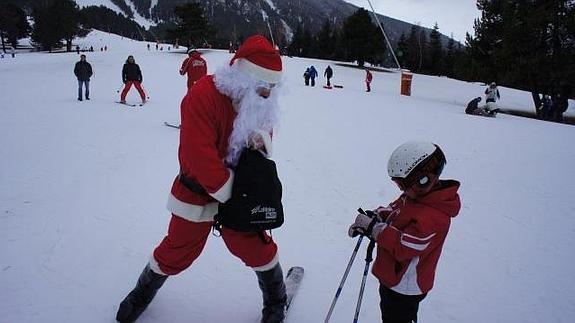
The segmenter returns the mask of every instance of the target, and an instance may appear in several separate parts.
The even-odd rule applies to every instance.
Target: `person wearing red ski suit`
[[[188,77],[187,84],[188,90],[196,82],[202,77],[207,74],[207,64],[198,51],[193,50],[189,54],[188,53],[189,57],[185,59],[179,71],[180,75],[185,75],[186,73]]]
[[[371,90],[370,86],[373,77],[371,72],[367,69],[366,70],[366,76],[365,81],[367,90],[366,91],[366,92],[370,92]]]

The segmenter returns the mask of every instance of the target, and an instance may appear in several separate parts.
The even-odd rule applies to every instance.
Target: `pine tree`
[[[31,28],[26,18],[26,14],[22,9],[11,3],[4,4],[0,4],[0,37],[3,51],[6,51],[6,41],[16,48],[18,43],[18,39],[25,37],[28,35]]]
[[[59,47],[62,40],[66,40],[68,52],[71,50],[71,40],[79,33],[79,10],[77,4],[71,0],[52,0],[41,4],[33,9],[33,15],[34,25],[31,37],[33,41],[41,46],[45,50],[51,51],[53,47]]]
[[[378,54],[381,55],[382,46],[381,33],[372,21],[369,13],[365,9],[361,8],[345,20],[343,26],[343,42],[346,52],[347,59],[357,61],[358,66],[363,67],[365,62],[375,62],[379,60]]]
[[[175,29],[168,29],[168,37],[173,41],[178,40],[180,44],[188,47],[192,47],[202,45],[214,36],[216,32],[214,27],[210,25],[205,17],[203,7],[198,3],[189,3],[175,7],[174,12],[176,16]]]
[[[430,37],[429,46],[429,64],[428,68],[430,73],[433,75],[441,75],[443,68],[443,47],[441,41],[441,35],[439,32],[439,28],[437,22],[433,28],[430,34],[429,39]]]

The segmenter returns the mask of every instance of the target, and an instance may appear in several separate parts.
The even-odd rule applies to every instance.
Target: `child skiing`
[[[439,180],[446,161],[445,157],[439,146],[429,142],[407,142],[395,149],[388,162],[388,174],[403,193],[387,207],[378,207],[373,218],[359,213],[347,234],[352,237],[362,234],[377,242],[377,256],[371,272],[379,279],[380,308],[383,323],[406,323],[417,322],[417,315],[419,304],[433,287],[436,267],[450,226],[451,219],[457,215],[460,209],[458,190],[460,183],[454,180]]]

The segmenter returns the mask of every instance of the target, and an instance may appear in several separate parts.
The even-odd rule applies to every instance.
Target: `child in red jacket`
[[[460,184],[454,180],[440,180],[439,177],[446,162],[445,156],[439,146],[429,142],[408,142],[395,149],[388,162],[388,174],[403,192],[399,198],[385,207],[380,207],[375,210],[376,216],[372,218],[366,215],[358,214],[348,233],[352,237],[359,233],[377,241],[377,254],[372,272],[378,279],[380,283],[379,293],[381,298],[380,303],[382,322],[405,323],[417,322],[417,315],[419,304],[433,287],[435,271],[452,218],[456,216],[460,209],[460,200],[457,192]]]

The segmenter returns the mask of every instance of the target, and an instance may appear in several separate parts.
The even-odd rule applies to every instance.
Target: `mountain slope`
[[[342,0],[198,0],[204,7],[208,20],[219,29],[218,37],[225,39],[238,39],[256,33],[268,34],[271,28],[277,43],[284,44],[288,43],[299,24],[309,29],[312,33],[316,33],[326,20],[341,26],[346,18],[359,8]],[[189,2],[185,0],[75,0],[80,6],[95,5],[104,5],[127,15],[133,14],[134,20],[146,27],[150,26],[163,21],[171,21],[174,17],[173,11],[174,7]],[[379,14],[378,18],[384,27],[392,43],[397,43],[401,34],[410,32],[411,24]],[[129,7],[129,10],[123,10],[113,2],[125,4],[121,7]],[[448,37],[444,36],[445,42]]]
[[[465,115],[465,103],[483,92],[484,86],[440,77],[414,75],[411,97],[399,95],[400,74],[374,72],[372,92],[365,93],[364,70],[342,67],[328,61],[283,57],[284,83],[274,90],[282,91],[280,124],[274,133],[274,157],[284,189],[285,225],[274,232],[283,266],[302,265],[307,272],[290,312],[289,322],[308,323],[322,322],[356,242],[345,234],[359,206],[369,209],[393,200],[400,192],[387,176],[386,162],[394,148],[407,140],[424,139],[439,143],[448,157],[443,177],[461,180],[462,211],[453,221],[436,274],[435,287],[420,306],[420,321],[429,323],[540,322],[571,323],[575,312],[573,268],[575,236],[575,209],[571,200],[575,187],[575,151],[571,148],[575,127],[506,115],[491,119]],[[95,73],[91,81],[91,101],[76,102],[77,82],[72,72],[77,53],[23,53],[0,61],[0,272],[0,323],[82,322],[87,323],[112,322],[119,303],[135,282],[156,244],[164,237],[170,217],[164,206],[173,180],[178,172],[178,130],[163,126],[164,121],[179,123],[179,104],[186,91],[186,79],[177,73],[185,52],[147,50],[146,43],[96,31],[76,43],[83,47],[108,45],[107,52],[86,53]],[[138,323],[258,322],[261,298],[254,272],[229,253],[221,239],[211,235],[201,257],[186,271],[169,279]],[[144,108],[129,108],[116,104],[122,66],[127,56],[132,54],[140,65],[150,100]],[[349,322],[353,317],[364,265],[365,242],[360,250],[330,322]],[[333,83],[345,85],[342,90],[305,87],[301,76],[306,66],[313,65],[321,72],[329,63],[334,69]],[[377,280],[369,274],[360,319],[363,323],[379,321]],[[530,106],[531,94],[503,87],[501,105],[512,107]],[[204,51],[209,74],[232,57],[227,51]],[[133,88],[127,100],[139,100]],[[572,100],[568,113],[574,115]]]

